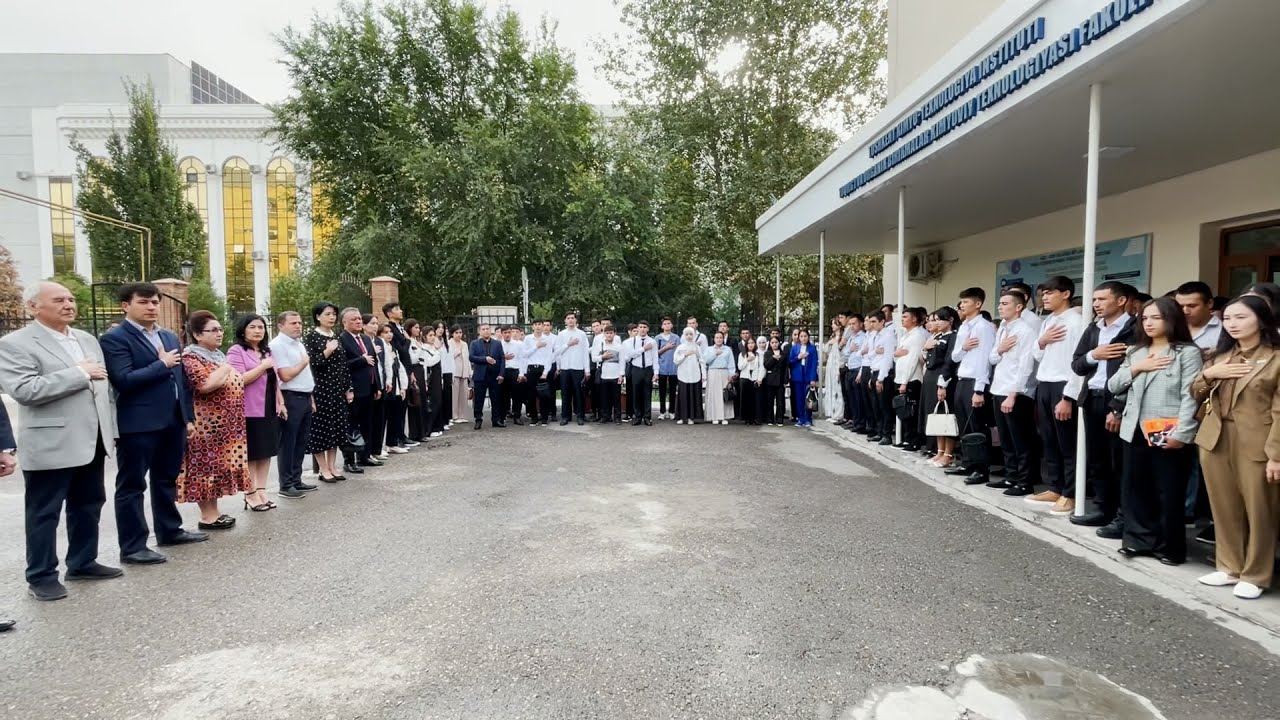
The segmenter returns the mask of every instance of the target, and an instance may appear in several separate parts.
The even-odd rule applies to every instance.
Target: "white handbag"
[[[951,413],[946,401],[940,401],[935,406],[934,412],[927,416],[926,423],[926,435],[932,437],[957,437],[959,433],[957,417]]]

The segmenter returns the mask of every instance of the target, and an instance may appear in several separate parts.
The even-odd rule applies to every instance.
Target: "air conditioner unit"
[[[218,174],[219,168],[216,164],[206,164],[205,167],[207,174],[214,175]]]
[[[262,170],[262,166],[257,164],[251,164],[250,167],[250,172],[253,174],[261,174]]]
[[[910,282],[927,283],[940,279],[943,271],[943,258],[941,250],[936,248],[914,253],[909,256],[907,274]]]
[[[311,245],[311,240],[308,238],[300,237],[296,239],[295,243],[298,248],[303,249],[309,248]]]
[[[252,260],[256,262],[267,261],[267,255],[266,251],[258,250],[253,250],[251,255]]]

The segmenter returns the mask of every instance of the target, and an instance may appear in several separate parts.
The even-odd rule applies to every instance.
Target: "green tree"
[[[24,309],[22,301],[23,288],[19,280],[17,269],[11,253],[6,246],[0,244],[0,317],[19,318],[23,317]]]
[[[774,260],[757,256],[756,218],[827,156],[842,135],[857,127],[884,103],[884,88],[878,72],[885,55],[886,14],[880,0],[708,0],[694,4],[680,0],[628,0],[621,5],[627,36],[609,44],[605,71],[625,97],[628,116],[662,171],[655,202],[660,230],[673,256],[694,264],[717,298],[736,290],[741,312],[772,321],[774,302]],[[828,301],[844,305],[879,295],[880,259],[862,256],[828,258]],[[816,259],[783,259],[783,316],[795,319],[816,319]],[[716,309],[726,313],[732,303],[724,301]]]
[[[106,157],[95,157],[84,144],[73,138],[71,145],[77,156],[81,185],[76,204],[79,209],[150,228],[152,235],[147,261],[147,278],[180,277],[180,265],[185,259],[194,262],[197,268],[203,268],[207,241],[198,211],[185,199],[175,151],[161,136],[158,120],[159,111],[152,87],[129,84],[127,88],[130,107],[129,125],[124,134],[114,130],[106,141]],[[89,242],[96,281],[123,282],[138,280],[141,270],[139,236],[137,232],[87,220],[85,227]]]

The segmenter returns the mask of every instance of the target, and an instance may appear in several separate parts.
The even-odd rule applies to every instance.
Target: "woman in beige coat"
[[[472,373],[472,367],[469,359],[468,345],[463,336],[462,328],[455,325],[451,330],[451,335],[448,341],[448,350],[454,362],[454,372],[452,382],[452,404],[451,413],[452,421],[465,423],[470,410],[469,384]]]

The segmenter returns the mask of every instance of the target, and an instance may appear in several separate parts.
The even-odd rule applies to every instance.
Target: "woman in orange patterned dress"
[[[189,332],[196,342],[185,349],[182,356],[182,364],[194,396],[195,420],[189,427],[183,471],[177,482],[177,501],[197,503],[201,513],[200,528],[206,530],[226,529],[235,525],[235,519],[219,512],[218,498],[250,491],[254,487],[248,469],[244,392],[241,378],[222,353],[223,328],[217,318],[209,311],[196,311],[189,318]]]

